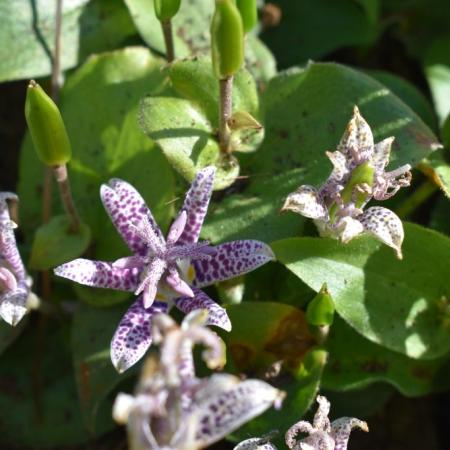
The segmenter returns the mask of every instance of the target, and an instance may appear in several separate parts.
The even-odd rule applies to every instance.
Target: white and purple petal
[[[160,242],[164,242],[164,238],[149,209],[141,196],[131,184],[119,179],[111,179],[108,184],[102,184],[100,191],[100,195],[104,206],[113,223],[120,234],[133,253],[143,256],[147,256],[148,245],[136,231],[136,227],[145,226],[146,221],[150,225],[156,237]]]
[[[227,331],[231,331],[231,323],[225,309],[220,306],[202,291],[200,289],[194,288],[194,297],[181,297],[175,300],[175,304],[180,310],[186,314],[198,309],[206,309],[208,312],[208,318],[205,325],[215,325]]]
[[[111,359],[114,366],[119,373],[123,372],[140,360],[150,346],[152,341],[151,326],[151,320],[154,315],[161,313],[167,313],[168,309],[167,303],[161,302],[154,302],[152,306],[148,309],[144,308],[142,297],[139,297],[131,306],[127,311],[121,320],[111,341]]]
[[[202,225],[207,212],[208,207],[212,192],[216,168],[212,166],[208,166],[197,173],[197,174],[189,190],[186,195],[184,203],[181,210],[187,212],[187,220],[182,234],[177,241],[179,244],[183,244],[197,242],[199,237]]]
[[[358,216],[358,219],[364,227],[365,232],[369,233],[385,244],[394,249],[398,258],[402,260],[402,252],[401,248],[404,237],[403,225],[399,217],[393,212],[386,208],[380,207],[370,207],[362,215]]]
[[[265,382],[253,379],[241,381],[236,377],[223,374],[217,374],[211,376],[204,391],[200,393],[198,398],[194,398],[195,408],[191,413],[196,415],[198,424],[195,440],[196,448],[205,447],[221,439],[248,421],[262,413],[273,405],[278,406],[283,397],[283,393]]]
[[[264,436],[260,438],[250,438],[243,441],[236,445],[233,450],[277,450],[277,447],[272,443],[271,443],[269,439]]]
[[[308,218],[323,220],[328,220],[328,211],[319,194],[315,187],[307,185],[301,186],[295,191],[288,195],[282,208],[281,211],[289,210],[302,215]]]
[[[134,292],[139,283],[139,278],[140,268],[126,268],[116,267],[113,263],[80,258],[64,264],[55,268],[53,272],[57,275],[88,286],[113,289]]]
[[[331,434],[333,438],[334,442],[334,450],[347,450],[347,446],[351,431],[355,428],[358,428],[368,433],[368,427],[366,422],[360,420],[355,418],[343,417],[332,422],[331,427]]]
[[[373,163],[377,174],[383,173],[385,169],[389,162],[392,144],[395,138],[393,137],[389,137],[374,145]]]
[[[24,281],[20,282],[15,290],[6,292],[0,295],[0,317],[12,326],[16,326],[27,312],[27,300],[30,293],[30,290]]]
[[[195,270],[195,279],[193,283],[196,287],[203,287],[247,273],[275,259],[275,255],[269,246],[261,241],[251,240],[241,240],[224,243],[214,247],[215,253],[208,259],[193,261],[192,264]]]

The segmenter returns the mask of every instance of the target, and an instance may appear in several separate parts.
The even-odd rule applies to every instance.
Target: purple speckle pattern
[[[195,269],[196,277],[193,284],[197,287],[208,286],[217,282],[229,279],[246,273],[252,271],[270,261],[276,259],[270,247],[266,244],[262,242],[254,240],[240,240],[221,244],[214,247],[215,253],[210,260],[200,260],[192,262]]]
[[[367,432],[368,428],[366,422],[360,420],[355,418],[343,417],[332,422],[331,429],[331,433],[333,437],[335,444],[334,450],[347,450],[348,441],[351,433],[352,429],[357,428]]]
[[[196,436],[196,441],[201,447],[205,447],[222,438],[248,421],[259,415],[273,405],[279,397],[280,392],[265,382],[258,380],[248,380],[240,382],[236,377],[235,383],[224,389],[224,384],[219,382],[220,386],[216,389],[209,389],[211,395],[203,396],[202,400],[198,405],[198,411],[195,411],[199,418],[199,424]],[[216,375],[211,378],[210,384],[216,378],[230,376],[224,375]]]
[[[212,192],[215,173],[215,169],[213,166],[209,166],[198,172],[189,190],[186,195],[182,210],[187,212],[187,218],[186,225],[182,234],[178,241],[179,244],[185,244],[199,241],[198,240],[199,236],[208,207]]]
[[[151,344],[151,320],[153,316],[159,313],[167,313],[168,309],[167,303],[161,302],[154,302],[150,308],[146,309],[143,304],[142,297],[138,298],[127,311],[120,322],[112,339],[111,344],[111,359],[114,366],[120,373],[126,370],[140,360]]]
[[[204,309],[208,310],[208,318],[206,324],[209,325],[215,325],[227,331],[231,331],[231,323],[225,309],[223,308],[215,302],[202,291],[198,289],[194,288],[194,297],[182,297],[175,300],[175,304],[183,313],[187,314],[196,309]]]
[[[101,199],[106,210],[116,228],[133,253],[142,256],[147,256],[148,246],[136,232],[133,226],[138,227],[147,218],[150,225],[154,230],[157,236],[164,242],[162,234],[145,202],[135,188],[125,181],[118,179],[111,179],[108,184],[102,184],[100,191]]]
[[[96,261],[79,258],[55,268],[53,272],[57,275],[88,286],[113,289],[125,291],[134,291],[138,285],[139,279],[139,274],[140,270],[137,268],[122,268],[114,266],[113,263],[100,261]]]
[[[27,311],[26,303],[31,291],[32,280],[27,274],[18,250],[16,241],[13,229],[14,225],[10,218],[7,200],[19,200],[15,194],[8,192],[0,192],[0,266],[6,279],[0,282],[0,317],[14,327],[23,317]]]

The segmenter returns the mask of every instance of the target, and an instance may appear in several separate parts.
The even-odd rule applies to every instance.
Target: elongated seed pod
[[[247,33],[253,29],[256,24],[258,20],[257,9],[257,0],[236,0],[236,5],[241,15],[243,23],[244,32]]]
[[[32,80],[28,85],[25,106],[25,116],[37,154],[43,163],[50,166],[61,165],[65,164],[71,159],[71,148],[65,125],[57,105],[53,101],[36,82]]]
[[[180,8],[181,0],[154,0],[155,13],[157,17],[160,21],[165,21],[170,20],[174,16],[175,16],[179,9]]]
[[[213,15],[211,26],[211,45],[213,69],[216,76],[220,79],[224,79],[233,75],[238,71],[242,64],[244,59],[244,34],[242,18],[233,0],[216,0],[215,11]]]

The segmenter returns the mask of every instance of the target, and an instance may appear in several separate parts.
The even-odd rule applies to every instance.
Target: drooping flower
[[[128,425],[129,446],[131,450],[193,450],[205,447],[219,440],[273,405],[278,408],[285,394],[262,381],[249,379],[242,381],[236,376],[225,374],[214,374],[205,378],[198,378],[195,374],[192,350],[195,344],[201,344],[206,348],[201,355],[209,368],[218,368],[225,362],[225,347],[220,338],[213,332],[204,326],[207,316],[207,310],[196,310],[186,316],[180,328],[169,316],[162,314],[156,315],[153,320],[153,330],[155,341],[161,343],[159,360],[152,355],[147,361],[135,396],[120,393],[114,404],[113,415],[117,421]]]
[[[231,324],[225,310],[205,294],[200,288],[246,273],[275,258],[269,246],[261,242],[253,240],[242,240],[211,246],[206,242],[199,242],[199,237],[212,192],[215,168],[207,167],[198,173],[187,194],[180,213],[173,223],[166,240],[141,196],[130,184],[118,179],[112,179],[108,185],[101,186],[101,197],[105,208],[114,224],[133,254],[113,262],[93,261],[85,259],[77,259],[56,268],[55,274],[89,286],[101,287],[134,292],[138,297],[123,317],[112,340],[111,347],[112,362],[118,371],[124,371],[140,359],[151,344],[151,320],[156,313],[168,312],[174,304],[184,313],[201,308],[208,309],[208,324],[218,326],[229,331]]]
[[[345,417],[337,419],[330,423],[328,416],[330,409],[330,403],[325,397],[320,395],[316,397],[319,405],[311,425],[308,421],[300,421],[292,426],[286,433],[285,440],[287,445],[290,450],[347,450],[347,446],[351,431],[356,427],[368,433],[368,428],[367,423],[355,418]],[[234,450],[277,450],[277,448],[269,441],[263,437],[247,439],[236,446]],[[309,436],[297,440],[298,433],[304,433]]]
[[[14,233],[15,223],[11,220],[8,207],[7,200],[19,200],[15,194],[7,192],[1,192],[0,195],[0,316],[10,325],[15,326],[23,317],[27,311],[27,301],[31,293],[31,288],[32,280],[27,274],[18,250]]]
[[[398,216],[387,208],[376,206],[363,210],[367,203],[373,198],[377,200],[385,200],[393,196],[402,187],[409,186],[411,180],[410,165],[406,164],[392,171],[385,170],[389,162],[393,136],[375,144],[370,126],[360,114],[358,109],[355,105],[353,115],[335,152],[326,152],[333,166],[333,170],[325,183],[318,189],[308,185],[301,186],[288,196],[282,209],[293,211],[314,220],[321,235],[339,239],[345,243],[363,233],[369,233],[395,250],[398,258],[402,258],[401,247],[404,236],[402,223]]]

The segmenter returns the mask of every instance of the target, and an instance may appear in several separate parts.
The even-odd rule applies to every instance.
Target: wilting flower
[[[341,140],[336,151],[326,153],[333,165],[333,169],[327,181],[318,189],[312,186],[304,185],[288,196],[282,210],[291,210],[309,218],[314,219],[321,235],[339,239],[345,243],[363,233],[369,233],[395,250],[398,257],[402,258],[401,247],[404,236],[402,223],[396,214],[386,208],[375,206],[364,211],[365,205],[373,198],[377,200],[385,200],[393,196],[401,187],[409,186],[411,180],[410,165],[406,164],[392,171],[385,170],[389,162],[391,147],[394,138],[390,137],[376,144],[369,125],[360,114],[358,108],[355,106],[353,115]]]
[[[212,247],[206,242],[198,242],[200,233],[212,192],[215,171],[214,167],[207,167],[198,173],[187,194],[180,213],[173,223],[166,240],[141,196],[130,184],[118,179],[111,180],[109,184],[101,186],[101,199],[112,221],[134,255],[113,262],[93,261],[85,259],[77,259],[54,269],[56,274],[88,286],[109,288],[133,292],[139,296],[123,317],[112,340],[111,347],[112,362],[119,371],[124,371],[140,359],[151,344],[151,319],[156,313],[167,312],[174,304],[185,313],[201,308],[208,309],[208,324],[215,325],[229,331],[231,324],[225,310],[211,299],[199,288],[249,272],[274,258],[273,252],[266,244],[253,240],[244,240],[231,242]]]
[[[330,409],[330,403],[324,396],[317,396],[317,401],[319,406],[313,420],[313,425],[305,421],[300,421],[292,426],[286,433],[285,437],[286,443],[290,450],[347,450],[347,446],[351,431],[355,428],[359,428],[364,431],[368,432],[368,428],[367,423],[358,419],[346,417],[340,418],[330,423],[328,416]],[[276,450],[275,446],[263,437],[249,439],[240,443],[234,450]],[[299,440],[295,439],[299,433],[304,433],[309,435]]]
[[[7,200],[18,200],[15,194],[7,192],[1,192],[0,195],[0,316],[9,324],[15,326],[23,317],[27,311],[27,301],[31,293],[31,288],[32,280],[27,274],[19,253],[16,242],[14,232],[15,224],[10,218]]]
[[[237,377],[226,374],[217,374],[204,378],[198,378],[195,374],[192,350],[195,344],[200,344],[205,347],[202,356],[209,368],[221,367],[225,359],[225,350],[223,342],[215,333],[204,327],[207,317],[207,310],[196,310],[185,317],[180,329],[169,316],[162,314],[156,315],[153,320],[153,330],[155,341],[161,343],[159,360],[153,356],[148,358],[135,396],[120,393],[114,405],[113,416],[117,421],[128,425],[130,450],[193,450],[205,447],[219,440],[245,423],[263,412],[271,406],[279,407],[285,394],[262,381],[251,379],[242,381]]]

